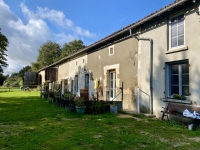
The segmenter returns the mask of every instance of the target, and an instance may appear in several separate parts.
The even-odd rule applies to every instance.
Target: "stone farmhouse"
[[[42,83],[46,81],[50,83],[56,82],[61,84],[62,93],[69,91],[74,93],[80,96],[80,89],[88,88],[89,97],[95,96],[96,91],[94,88],[95,80],[99,80],[99,99],[108,100],[122,101],[122,109],[137,111],[154,114],[158,117],[161,115],[160,112],[165,103],[170,101],[187,105],[191,105],[200,106],[200,61],[199,57],[200,47],[200,0],[176,0],[174,2],[136,22],[127,26],[73,54],[62,59],[51,65],[41,69],[37,72],[42,76]],[[174,93],[185,96],[186,100],[171,99]],[[123,102],[121,93],[117,98],[116,96],[121,90],[123,81]]]

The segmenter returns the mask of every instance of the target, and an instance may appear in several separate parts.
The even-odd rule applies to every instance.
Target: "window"
[[[170,31],[169,29],[170,34],[169,32],[170,37],[169,42],[170,40],[169,44],[170,43],[169,47],[172,48],[178,47],[179,46],[183,46],[185,43],[185,39],[184,41],[185,36],[184,27],[184,14],[182,14],[180,15],[175,17],[170,20]]]
[[[89,74],[85,74],[85,88],[89,89]]]
[[[170,95],[177,94],[187,96],[191,95],[190,94],[189,89],[189,66],[188,61],[184,61],[182,62],[172,63],[168,63],[167,66],[167,81],[166,79],[167,85],[167,94],[168,92],[167,96],[172,96]]]
[[[75,91],[78,92],[78,75],[76,75],[75,78]]]
[[[113,100],[115,98],[116,94],[116,72],[114,71],[110,71],[109,74],[109,86],[110,100]]]
[[[109,56],[114,55],[114,46],[110,46],[109,49]]]
[[[71,92],[72,94],[74,90],[73,89],[73,85],[74,81],[73,83],[74,80],[71,80]]]

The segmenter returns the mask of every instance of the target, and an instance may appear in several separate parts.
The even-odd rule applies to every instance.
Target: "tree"
[[[20,70],[18,74],[19,74],[20,77],[23,77],[25,72],[27,72],[31,70],[31,67],[30,66],[26,66],[24,67]]]
[[[7,51],[7,47],[9,43],[8,40],[5,35],[3,35],[0,31],[0,74],[4,73],[3,72],[3,71],[2,67],[6,67],[9,65],[6,63],[7,59],[6,58],[7,54],[4,52]]]
[[[81,49],[85,48],[85,47],[84,43],[80,40],[75,40],[68,43],[65,43],[63,46],[61,54],[61,58],[65,57]]]
[[[37,70],[52,64],[60,59],[61,49],[60,50],[60,45],[54,42],[48,41],[45,43],[38,49],[39,55],[37,59],[37,62],[33,63],[32,64],[32,69],[33,67],[32,71],[35,71],[36,68]]]
[[[31,71],[35,72],[42,68],[39,62],[33,62],[32,61],[31,66],[32,64]]]
[[[0,86],[4,84],[3,83],[6,79],[7,77],[8,79],[9,75],[5,76],[2,74],[0,74]]]

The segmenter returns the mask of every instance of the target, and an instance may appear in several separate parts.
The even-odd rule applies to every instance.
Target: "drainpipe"
[[[133,35],[132,34],[131,29],[128,31],[130,31],[130,35],[131,35],[139,41],[139,40],[150,41],[150,88],[149,86],[150,90],[150,114],[153,114],[153,39],[149,38],[139,38]]]

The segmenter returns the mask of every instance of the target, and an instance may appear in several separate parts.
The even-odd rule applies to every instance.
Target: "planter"
[[[113,114],[117,114],[117,106],[113,105],[110,105],[110,113]]]
[[[76,112],[79,114],[84,114],[85,110],[85,107],[87,106],[75,106],[76,108]]]

